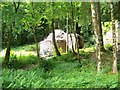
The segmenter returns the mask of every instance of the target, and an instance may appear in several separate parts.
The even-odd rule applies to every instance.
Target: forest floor
[[[58,57],[53,57],[47,60],[43,60],[45,59],[41,58],[40,63],[41,61],[40,65],[37,65],[37,60],[35,52],[35,45],[26,45],[20,47],[12,48],[11,54],[10,61],[7,67],[3,67],[2,70],[2,81],[3,79],[2,87],[5,88],[117,88],[118,86],[118,74],[113,74],[112,71],[112,51],[108,51],[102,52],[102,67],[101,72],[97,73],[96,71],[96,67],[95,52],[93,47],[82,49],[80,50],[81,64],[79,64],[77,60],[77,56],[73,55],[73,53],[72,52],[68,52],[68,54],[62,54],[62,56]],[[0,52],[1,57],[0,58],[2,58],[4,59],[5,50],[4,50]]]

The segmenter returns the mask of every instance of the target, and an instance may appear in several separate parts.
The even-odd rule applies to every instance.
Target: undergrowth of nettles
[[[97,64],[95,59],[94,50],[89,48],[90,49],[80,50],[80,57],[81,63],[78,63],[77,55],[74,55],[71,51],[66,54],[62,54],[62,56],[58,57],[55,56],[49,59],[41,58],[40,59],[40,63],[38,66],[36,56],[32,54],[26,55],[18,55],[14,53],[12,53],[10,57],[10,61],[7,66],[3,67],[2,70],[2,87],[5,88],[117,88],[118,84],[118,74],[112,74],[112,61],[111,57],[112,53],[111,51],[102,52],[102,68],[100,73],[97,73],[96,68]],[[118,64],[118,68],[120,65],[120,64]],[[29,50],[31,50],[30,47]]]

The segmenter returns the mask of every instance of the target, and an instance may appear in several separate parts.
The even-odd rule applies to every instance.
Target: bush
[[[80,54],[81,56],[87,59],[88,57],[89,59],[90,53],[91,52],[86,52],[82,50],[81,49]]]
[[[116,74],[105,73],[97,74],[96,71],[96,63],[88,63],[86,59],[86,61],[82,62],[83,66],[78,68],[78,66],[77,68],[78,62],[66,62],[62,61],[60,62],[49,64],[50,61],[51,63],[53,59],[49,61],[43,61],[44,64],[42,65],[47,66],[45,65],[50,66],[51,70],[49,72],[45,72],[43,68],[39,68],[37,65],[36,67],[29,69],[31,70],[24,70],[20,69],[16,70],[5,68],[3,68],[3,75],[2,79],[3,79],[2,87],[5,88],[40,88],[116,88],[118,83],[118,75]],[[51,68],[51,65],[55,66],[53,67],[55,68]],[[107,69],[109,67],[108,65]],[[55,61],[55,58],[54,59]],[[78,70],[79,69],[81,70]]]
[[[17,57],[15,54],[11,54],[10,56],[10,60],[8,64],[8,67],[11,68],[20,69],[18,68],[23,68],[29,65],[36,64],[37,64],[37,57],[33,55],[25,56],[21,55]]]
[[[44,71],[47,72],[51,70],[55,67],[55,61],[51,59],[47,60],[43,59],[40,61],[40,67],[43,68]]]
[[[113,50],[113,46],[110,44],[108,44],[105,46],[107,50],[112,51]]]

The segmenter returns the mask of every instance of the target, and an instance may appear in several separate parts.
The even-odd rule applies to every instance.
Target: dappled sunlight
[[[25,55],[23,56],[34,55],[36,56],[36,52],[30,51],[21,50],[19,51],[15,51],[14,54],[16,54],[18,56]]]
[[[23,0],[26,2],[18,2],[8,3],[6,2],[2,3],[2,33],[0,41],[1,41],[0,56],[0,66],[2,66],[2,74],[0,77],[1,84],[3,89],[23,89],[46,88],[104,88],[109,89],[113,88],[117,89],[119,81],[118,75],[120,67],[120,60],[116,60],[120,58],[120,52],[116,53],[119,51],[120,41],[120,32],[119,34],[120,28],[120,13],[118,12],[120,8],[120,2],[114,2],[111,0],[109,3],[105,2],[98,2],[96,3],[92,0],[88,3],[82,2],[29,2],[32,0]],[[61,1],[63,0],[56,0]]]
[[[5,55],[6,50],[5,49],[0,52],[0,57],[4,57]]]
[[[94,47],[90,47],[88,48],[84,48],[79,51],[90,52],[94,52],[95,50],[95,48]]]
[[[32,51],[28,51],[22,50],[17,51],[11,50],[11,54],[14,54],[18,56],[24,56],[22,55],[26,56],[31,55],[35,55],[36,56],[37,55],[36,52]],[[2,50],[0,53],[0,57],[4,57],[5,55],[6,50]]]

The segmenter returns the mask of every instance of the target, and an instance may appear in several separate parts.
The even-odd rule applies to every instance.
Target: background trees
[[[20,2],[16,3],[18,4],[17,6],[15,2],[13,2],[13,8],[12,5],[8,4],[9,10],[8,8],[9,12],[8,10],[9,15],[5,17],[9,20],[7,21],[6,19],[6,24],[9,24],[7,26],[9,27],[6,29],[10,30],[8,31],[8,35],[7,40],[8,38],[7,48],[4,61],[3,64],[7,64],[9,62],[10,54],[11,47],[12,43],[12,37],[13,37],[12,33],[15,28],[16,24],[16,18],[18,21],[17,14],[20,4]],[[10,10],[13,10],[11,13]],[[10,19],[10,23],[9,21]],[[12,17],[12,15],[13,15],[13,16]],[[9,16],[10,16],[10,17],[9,18]]]
[[[113,2],[110,2],[111,15],[112,25],[112,30],[113,44],[113,73],[117,73],[117,50],[116,37],[116,33],[115,24],[114,11],[114,6]]]
[[[116,36],[115,21],[120,19],[119,11],[119,7],[120,2],[92,2],[95,0],[91,0],[91,2],[8,2],[4,2],[1,4],[2,10],[2,39],[3,37],[2,44],[3,48],[0,52],[0,63],[4,62],[3,65],[7,65],[3,69],[3,87],[8,89],[9,88],[43,88],[47,87],[54,88],[60,87],[58,88],[92,88],[116,88],[118,83],[118,71],[120,66],[117,61],[117,51],[116,47],[117,45]],[[66,43],[66,53],[61,52],[61,48],[55,38],[55,29],[60,29],[67,33]],[[49,49],[49,46],[53,47],[51,51],[52,55],[47,56],[43,57],[39,56],[39,50],[41,49],[46,52],[48,51],[41,48],[43,47]],[[74,43],[76,40],[76,49],[73,44],[71,49],[68,49],[68,36]],[[81,48],[81,44],[79,45],[81,41],[80,37],[83,37],[85,43],[85,47]],[[49,38],[51,39],[46,39],[49,34],[53,36]],[[97,76],[96,70],[97,68],[97,72],[101,72]],[[46,45],[46,41],[50,45]],[[110,43],[106,41],[110,41],[108,40],[111,39]],[[71,35],[74,38],[70,38]],[[52,46],[52,40],[54,45]],[[71,48],[71,43],[69,47]],[[54,48],[55,54],[53,51]],[[41,46],[41,42],[43,43]],[[1,81],[1,75],[0,78]]]
[[[97,55],[99,63],[100,65],[100,53],[99,46],[102,46],[102,50],[104,46],[102,35],[103,37],[104,35],[104,28],[102,31],[102,25],[103,27],[105,22],[109,22],[111,21],[110,14],[110,8],[108,4],[109,3],[99,3],[99,2],[94,5],[88,2],[87,3],[83,2],[57,2],[53,3],[47,2],[42,2],[34,3],[36,2],[24,3],[26,2],[20,3],[14,2],[12,3],[4,3],[2,4],[3,12],[2,18],[3,18],[2,26],[3,32],[2,31],[3,35],[2,34],[3,39],[2,44],[3,44],[3,48],[7,47],[7,43],[8,45],[7,52],[9,52],[9,53],[6,53],[6,56],[9,56],[10,54],[10,47],[11,45],[13,47],[35,42],[36,44],[36,48],[38,59],[39,57],[39,47],[38,42],[39,42],[45,38],[49,33],[49,32],[53,32],[53,36],[54,36],[54,29],[58,29],[56,28],[62,29],[68,33],[69,34],[73,32],[76,38],[76,41],[78,42],[81,41],[77,39],[76,32],[77,27],[81,27],[80,34],[84,39],[86,47],[89,47],[94,45],[94,41],[96,38],[96,43]],[[119,3],[114,3],[115,5],[114,14],[115,12],[114,19],[118,19],[119,15],[118,12],[119,7]],[[92,22],[91,9],[90,5],[94,6],[94,11],[97,11],[93,14],[94,24],[94,30],[92,27]],[[60,55],[59,50],[57,50],[57,48],[56,44],[55,46],[57,53],[57,55],[61,56]],[[96,32],[95,37],[94,39],[93,35],[94,37],[93,32]],[[5,57],[5,61],[9,59],[7,58],[9,57]],[[73,52],[77,52],[76,51],[73,47]],[[54,43],[55,45],[55,39],[56,38],[53,38]],[[79,52],[79,47],[77,50],[78,54]],[[15,22],[15,24],[11,24]],[[80,56],[79,53],[78,56]],[[12,10],[11,12],[9,11]],[[97,28],[95,27],[98,26]],[[12,37],[13,39],[10,38]],[[66,27],[67,25],[67,29]]]

